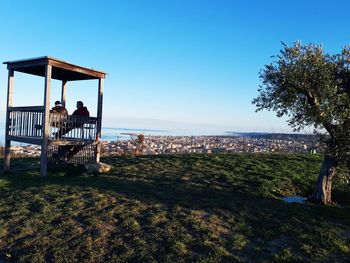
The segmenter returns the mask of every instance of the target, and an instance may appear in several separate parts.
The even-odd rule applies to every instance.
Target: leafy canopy
[[[349,157],[350,121],[350,45],[343,48],[341,54],[331,55],[325,53],[321,45],[312,44],[303,45],[298,40],[291,48],[282,42],[283,48],[275,58],[277,58],[274,62],[266,66],[259,74],[262,84],[259,88],[259,96],[251,102],[256,105],[258,111],[265,109],[276,111],[278,117],[287,116],[289,125],[296,131],[300,131],[303,127],[313,126],[318,129],[324,129],[329,133],[331,140],[329,147],[332,145],[333,149],[337,149],[338,153],[342,152],[343,157]]]
[[[260,73],[260,78],[263,84],[259,89],[260,95],[252,101],[257,107],[257,111],[265,109],[277,111],[277,116],[289,116],[288,122],[295,130],[299,130],[304,127],[312,125],[318,128],[327,128],[328,125],[340,125],[350,117],[350,46],[343,48],[342,53],[335,55],[328,55],[323,52],[322,46],[313,44],[302,46],[300,42],[295,42],[291,48],[284,44],[284,48],[277,57],[276,61],[266,66]]]

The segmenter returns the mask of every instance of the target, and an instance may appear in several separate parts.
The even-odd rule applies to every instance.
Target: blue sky
[[[272,61],[271,56],[277,54],[281,47],[281,41],[291,45],[295,41],[322,43],[327,52],[338,53],[344,45],[350,44],[350,21],[348,1],[293,0],[267,1],[193,1],[189,0],[165,1],[114,1],[110,0],[88,1],[38,1],[0,0],[1,33],[0,50],[1,61],[13,60],[48,55],[77,64],[98,69],[109,73],[105,82],[104,113],[103,125],[118,127],[181,129],[209,129],[224,130],[285,132],[290,130],[284,119],[278,119],[273,112],[255,113],[251,100],[256,96],[259,83],[258,72],[266,64]],[[43,79],[16,73],[15,80],[14,105],[39,105],[43,103]],[[73,112],[76,100],[83,100],[94,115],[96,109],[97,81],[68,84],[68,111]],[[0,120],[4,120],[7,70],[4,64],[0,69],[0,96],[2,100],[0,111]],[[60,82],[53,82],[51,104],[60,96]]]

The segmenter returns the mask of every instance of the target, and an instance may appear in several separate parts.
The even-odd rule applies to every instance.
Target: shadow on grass
[[[51,231],[60,231],[58,236],[62,235],[64,244],[69,243],[67,237],[84,240],[82,247],[89,242],[84,239],[90,233],[100,232],[110,235],[105,244],[106,248],[115,250],[119,256],[118,245],[121,239],[132,248],[140,247],[140,243],[130,242],[130,228],[136,228],[133,238],[143,237],[145,245],[151,243],[154,248],[153,255],[161,261],[174,249],[185,249],[182,242],[189,236],[188,247],[196,260],[202,255],[208,256],[215,248],[219,249],[215,253],[220,254],[219,244],[231,252],[230,262],[237,254],[241,259],[254,260],[257,253],[263,258],[269,259],[280,250],[288,249],[291,254],[306,253],[312,256],[321,247],[330,249],[339,241],[345,251],[348,243],[339,232],[348,231],[350,223],[350,208],[327,207],[311,204],[287,204],[277,199],[273,192],[272,186],[293,188],[299,172],[284,185],[282,183],[293,175],[294,170],[282,168],[286,165],[295,167],[294,163],[301,164],[296,170],[303,170],[303,158],[287,156],[269,158],[264,155],[210,156],[206,155],[190,156],[130,157],[103,160],[115,166],[115,170],[109,174],[89,175],[78,167],[71,167],[67,170],[53,171],[45,178],[40,177],[38,170],[10,173],[0,176],[0,198],[9,204],[6,217],[13,218],[13,225],[17,225],[17,216],[13,216],[13,211],[20,211],[23,222],[31,218],[44,220],[45,227],[39,230],[43,237],[51,236]],[[78,235],[65,233],[65,227],[76,230],[76,226],[86,230]],[[135,252],[134,259],[138,259],[140,254],[149,255],[151,247],[143,252]],[[91,251],[81,254],[81,259],[96,252],[96,243]],[[14,250],[18,250],[21,245],[21,236],[14,245]],[[51,242],[51,250],[59,248],[58,243]],[[332,231],[330,239],[327,231],[337,226],[337,231]],[[172,244],[177,233],[183,233],[176,239],[177,245]],[[9,226],[8,236],[12,238],[17,233],[12,233]],[[162,221],[163,212],[168,217],[167,221]],[[314,168],[318,169],[318,163],[315,158]],[[99,204],[100,196],[106,203]],[[21,207],[20,201],[26,201],[25,206]],[[159,220],[159,226],[150,225]],[[164,240],[168,240],[168,244],[164,249]],[[299,248],[306,244],[301,253]],[[24,255],[31,253],[23,250]],[[200,221],[196,213],[201,214]],[[327,254],[321,257],[328,258]]]
[[[317,217],[326,217],[330,220],[341,218],[344,223],[350,224],[350,209],[332,206],[324,207],[320,205],[310,204],[287,204],[275,198],[263,196],[259,190],[262,186],[260,181],[250,181],[249,187],[231,184],[227,185],[224,181],[221,185],[215,182],[211,186],[210,182],[183,179],[178,175],[163,173],[162,176],[142,176],[142,172],[136,178],[134,173],[122,172],[115,171],[109,174],[103,175],[90,175],[86,174],[84,168],[78,167],[71,167],[68,169],[63,169],[51,173],[45,178],[39,177],[39,171],[34,170],[19,174],[17,173],[8,173],[1,176],[10,183],[8,187],[18,190],[24,190],[28,188],[39,191],[41,187],[52,185],[66,187],[71,187],[78,191],[79,189],[90,188],[113,195],[122,195],[128,198],[137,200],[148,203],[160,203],[170,208],[179,205],[191,209],[214,210],[220,209],[248,216],[247,221],[256,221],[269,218],[277,220],[289,221],[296,217],[298,222],[304,219],[312,220]],[[136,164],[135,160],[130,160],[126,163],[124,159],[120,164],[126,165]],[[7,193],[3,191],[0,196]],[[180,171],[181,174],[187,171]]]

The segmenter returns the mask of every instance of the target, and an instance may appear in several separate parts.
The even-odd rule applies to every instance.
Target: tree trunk
[[[333,201],[331,200],[332,180],[336,173],[336,163],[335,158],[334,158],[330,156],[326,155],[323,162],[319,175],[317,182],[316,189],[312,197],[311,196],[311,201],[317,202],[325,204],[329,204]]]

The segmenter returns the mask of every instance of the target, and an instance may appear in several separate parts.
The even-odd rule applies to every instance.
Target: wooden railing
[[[9,110],[9,128],[8,126],[10,136],[23,137],[27,137],[42,138],[42,124],[44,108],[43,106],[27,106],[25,107],[10,107]]]
[[[93,117],[77,116],[65,116],[65,115],[50,113],[50,140],[85,140],[92,141],[96,139],[97,127],[97,118]]]
[[[50,113],[49,118],[50,127],[49,130],[49,139],[53,141],[66,140],[74,140],[93,141],[96,139],[97,129],[97,118],[93,117],[77,116],[69,116],[52,113]],[[9,107],[9,136],[14,140],[22,138],[42,139],[43,135],[43,124],[44,106],[26,106],[24,107]]]

